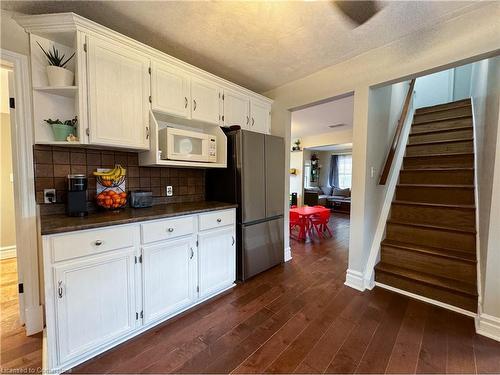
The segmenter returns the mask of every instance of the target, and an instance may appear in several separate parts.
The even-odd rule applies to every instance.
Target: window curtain
[[[339,187],[339,183],[338,162],[338,155],[332,155],[331,157],[330,168],[329,179],[329,183],[331,187]]]

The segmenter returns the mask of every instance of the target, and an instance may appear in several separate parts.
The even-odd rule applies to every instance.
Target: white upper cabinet
[[[191,118],[194,120],[219,125],[219,118],[220,114],[219,107],[221,91],[219,86],[209,81],[193,77],[191,79],[191,97],[192,101],[191,106]]]
[[[184,72],[171,65],[153,61],[151,68],[152,109],[158,111],[175,116],[183,118],[188,118],[190,114],[190,97],[189,78]]]
[[[270,133],[270,118],[271,104],[266,102],[255,99],[252,98],[250,104],[250,124],[248,129],[257,132],[268,134]]]
[[[148,135],[150,82],[149,71],[150,60],[149,58],[113,41],[88,35],[87,42],[88,93],[89,122],[90,133],[89,138],[91,144],[137,149],[149,149],[149,142]]]
[[[234,125],[238,125],[244,128],[248,128],[249,122],[249,112],[250,102],[249,97],[243,94],[233,90],[224,89],[223,100],[223,125],[228,127]]]
[[[111,255],[89,257],[75,261],[65,262],[54,267],[56,311],[58,324],[58,353],[59,361],[63,362],[113,340],[135,329],[136,323],[135,279],[134,266],[134,247],[117,250]]]

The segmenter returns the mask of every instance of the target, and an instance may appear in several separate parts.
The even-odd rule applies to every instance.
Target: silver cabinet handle
[[[217,223],[221,223],[222,221],[221,217],[220,219],[219,217],[217,220]]]
[[[58,297],[61,298],[63,297],[63,292],[62,281],[58,281]]]
[[[232,245],[233,247],[235,243],[235,239],[233,235],[232,237]]]
[[[189,98],[185,97],[185,106],[183,107],[187,108],[188,104],[188,99]]]
[[[193,259],[194,255],[194,253],[193,248],[190,248],[191,252],[190,259]]]
[[[193,111],[195,111],[197,106],[196,100],[194,98],[193,103]]]
[[[255,121],[253,117],[252,118],[252,124],[250,125],[254,126]]]
[[[101,246],[103,243],[103,241],[101,240],[97,240],[94,242],[95,246]]]
[[[169,228],[166,230],[170,233],[172,233],[174,230],[174,228]]]

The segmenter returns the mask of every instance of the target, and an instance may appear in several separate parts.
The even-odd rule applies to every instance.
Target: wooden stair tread
[[[391,203],[396,204],[408,205],[421,206],[431,207],[444,208],[456,208],[474,210],[475,212],[475,205],[450,204],[435,203],[421,202],[408,201],[400,200],[395,200]]]
[[[443,140],[425,141],[417,142],[409,144],[407,144],[406,148],[411,147],[429,145],[439,144],[450,143],[456,143],[461,142],[472,141],[475,139],[471,138],[462,138],[458,139],[451,139]]]
[[[406,183],[402,184],[397,184],[398,187],[410,187],[431,188],[457,188],[470,189],[474,189],[474,185],[465,185],[441,184],[411,184]]]
[[[389,273],[394,275],[426,284],[430,286],[448,290],[464,294],[474,298],[478,296],[477,290],[475,285],[461,281],[455,280],[415,271],[402,267],[400,267],[379,262],[375,267],[377,271]]]
[[[437,113],[445,111],[449,111],[458,110],[463,108],[467,108],[471,107],[471,103],[463,103],[465,104],[455,106],[432,109],[429,107],[416,109],[415,114],[416,116]]]
[[[454,171],[474,171],[474,167],[428,167],[430,168],[409,169],[402,169],[399,171],[406,172],[433,172]]]
[[[426,107],[419,108],[415,110],[415,113],[419,114],[437,112],[444,110],[452,109],[457,108],[469,106],[471,106],[471,102],[469,98],[465,99],[464,99],[452,102],[444,103]]]
[[[415,133],[410,133],[409,136],[410,137],[423,135],[441,133],[452,132],[456,132],[465,130],[469,130],[473,128],[472,124],[468,126],[463,126],[454,128],[438,129],[433,129]]]
[[[410,155],[406,156],[405,154],[404,158],[421,158],[436,157],[459,156],[470,156],[475,154],[472,152],[459,152],[457,153],[437,153],[422,155]]]
[[[454,116],[438,119],[426,120],[418,122],[414,122],[413,121],[412,126],[415,126],[427,124],[439,122],[451,121],[456,120],[471,118],[472,120],[472,115],[457,115],[459,116]]]
[[[389,224],[402,225],[404,226],[419,227],[417,228],[436,230],[454,232],[473,234],[476,234],[476,230],[474,229],[458,228],[452,227],[427,224],[414,223],[397,220],[392,219],[388,219],[387,222]]]
[[[402,242],[394,240],[384,239],[381,244],[383,246],[389,246],[403,249],[426,254],[457,260],[463,261],[469,263],[476,264],[476,258],[475,254],[456,250],[419,245]]]

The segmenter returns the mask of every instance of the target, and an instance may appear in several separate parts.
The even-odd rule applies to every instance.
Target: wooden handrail
[[[397,126],[391,147],[387,156],[381,176],[379,182],[380,185],[385,185],[391,169],[393,164],[394,156],[400,140],[403,128],[405,122],[407,117],[416,79],[412,79],[410,82],[408,91],[405,100],[401,114]]]

